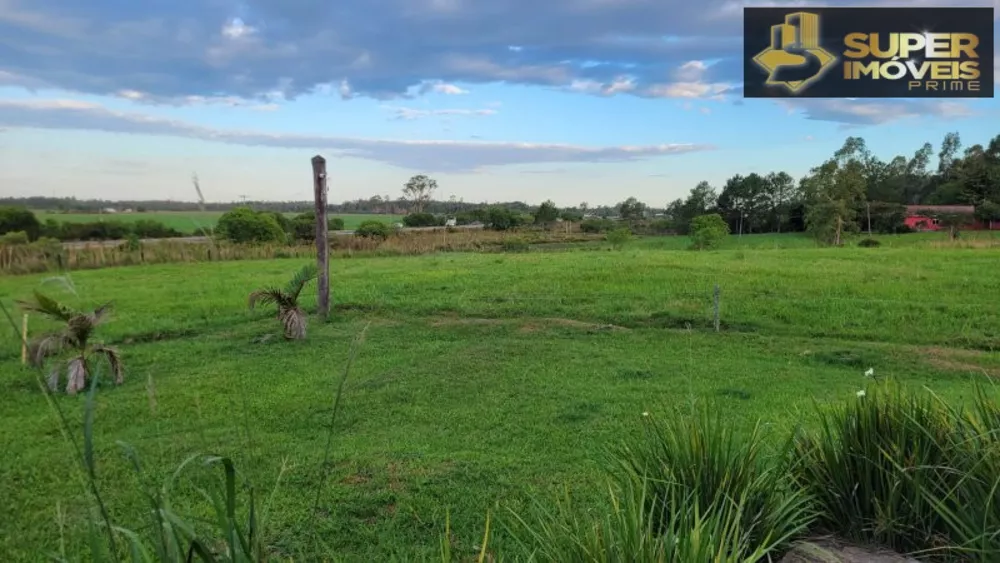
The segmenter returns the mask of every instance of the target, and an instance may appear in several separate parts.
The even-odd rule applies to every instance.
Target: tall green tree
[[[433,193],[438,188],[437,181],[425,175],[417,175],[410,178],[404,186],[402,190],[404,197],[412,202],[412,211],[416,213],[422,213],[425,207],[431,200]]]
[[[863,141],[858,138],[849,138],[842,149],[838,150],[832,159],[812,171],[809,177],[803,183],[806,201],[806,229],[818,240],[826,244],[841,245],[845,234],[859,230],[858,219],[858,212],[866,200],[867,176],[870,161]]]
[[[638,200],[634,197],[630,197],[618,204],[617,208],[620,216],[623,220],[630,221],[637,221],[642,219],[645,213],[646,205]]]

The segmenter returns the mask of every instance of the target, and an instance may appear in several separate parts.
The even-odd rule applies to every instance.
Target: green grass
[[[140,220],[152,220],[161,222],[185,234],[193,233],[197,228],[213,228],[223,212],[160,212],[107,214],[93,213],[61,213],[41,211],[34,211],[40,221],[51,219],[61,222],[79,222],[111,221],[134,222]],[[392,223],[401,221],[402,216],[392,215],[358,214],[340,214],[329,216],[342,218],[345,223],[345,229],[351,230],[357,227],[361,222],[372,219]],[[297,214],[288,213],[289,218]]]
[[[126,385],[98,392],[94,431],[98,478],[114,519],[139,522],[144,502],[117,440],[135,445],[152,476],[161,478],[193,452],[230,456],[258,487],[268,491],[283,466],[287,468],[271,511],[268,542],[273,553],[309,560],[336,555],[355,561],[436,556],[447,510],[458,556],[476,556],[487,514],[498,502],[517,509],[570,488],[578,504],[598,506],[606,497],[603,451],[637,430],[643,414],[688,408],[692,399],[714,399],[725,421],[746,428],[760,418],[762,436],[780,436],[814,414],[814,403],[843,402],[865,386],[864,371],[870,367],[911,387],[927,386],[947,399],[961,402],[973,395],[972,383],[1000,375],[1000,318],[994,313],[1000,282],[995,273],[1000,249],[874,248],[741,248],[704,253],[659,249],[647,238],[621,250],[505,254],[445,254],[399,258],[333,259],[334,320],[326,325],[312,319],[306,342],[256,341],[281,329],[271,313],[246,310],[246,294],[264,285],[284,283],[304,260],[167,265],[73,272],[77,300],[49,282],[47,292],[83,306],[114,298],[118,316],[99,333],[124,351]],[[85,508],[69,450],[29,371],[20,367],[15,338],[0,340],[0,439],[8,452],[0,462],[0,492],[9,516],[0,520],[0,550],[11,560],[37,560],[38,550],[58,542],[57,509],[66,514],[69,547],[79,546]],[[353,337],[371,320],[366,341],[347,382],[332,446],[331,476],[322,482],[320,468],[333,395]],[[47,276],[0,278],[0,299],[26,298]],[[711,331],[713,285],[720,285],[722,333]],[[74,421],[82,421],[83,398],[57,397]],[[311,511],[317,484],[321,482],[320,511]],[[509,540],[498,532],[493,545],[501,549]],[[305,306],[315,307],[311,285]]]

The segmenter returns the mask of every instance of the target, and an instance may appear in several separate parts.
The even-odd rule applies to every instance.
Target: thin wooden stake
[[[329,269],[329,250],[327,208],[327,185],[326,162],[322,156],[316,155],[312,160],[312,166],[314,187],[316,225],[316,238],[318,281],[318,311],[320,316],[324,321],[328,319],[330,306]]]
[[[22,365],[27,364],[28,345],[27,347],[28,329],[28,314],[24,313],[22,321],[22,350],[21,359]]]
[[[720,286],[716,283],[714,290],[714,323],[715,331],[718,332],[720,331]]]

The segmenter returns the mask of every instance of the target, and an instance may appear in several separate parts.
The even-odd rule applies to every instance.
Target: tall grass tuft
[[[931,394],[905,391],[888,381],[847,404],[822,414],[819,430],[799,434],[794,442],[797,461],[794,475],[799,484],[816,498],[822,517],[819,523],[824,529],[850,539],[882,546],[936,560],[1000,561],[1000,438],[1000,408],[981,388],[971,411],[951,408]]]
[[[753,562],[778,558],[791,541],[807,531],[814,518],[807,495],[791,486],[783,456],[768,458],[764,453],[764,439],[757,427],[746,437],[734,433],[704,407],[698,407],[694,416],[671,415],[661,424],[648,417],[644,433],[613,452],[616,460],[607,511],[597,518],[580,516],[567,497],[551,511],[539,505],[529,516],[515,515],[510,531],[529,559],[538,561],[641,562],[688,562],[692,561]]]

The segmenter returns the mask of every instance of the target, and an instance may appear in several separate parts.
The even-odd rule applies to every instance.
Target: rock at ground
[[[798,543],[779,563],[921,563],[918,560],[889,551],[853,545],[833,539],[824,538]]]

